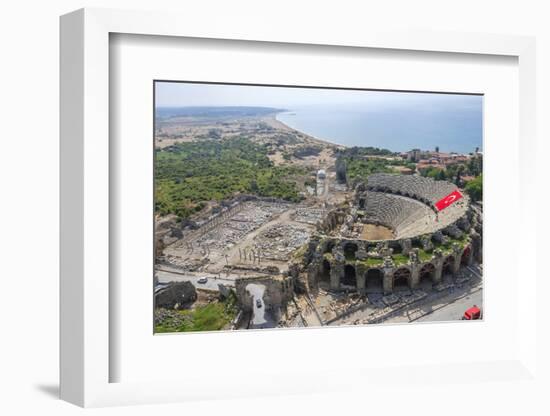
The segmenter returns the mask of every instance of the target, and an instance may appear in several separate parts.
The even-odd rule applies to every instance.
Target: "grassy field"
[[[238,310],[233,299],[222,302],[215,302],[200,306],[193,309],[177,310],[170,310],[160,309],[155,312],[155,333],[187,332],[210,331],[215,331],[224,329],[235,317]]]

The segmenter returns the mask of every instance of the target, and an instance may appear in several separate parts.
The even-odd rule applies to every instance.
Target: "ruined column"
[[[481,236],[480,234],[476,232],[472,232],[471,236],[472,240],[472,245],[473,257],[478,263],[482,263],[482,241]]]
[[[473,250],[471,246],[472,245],[468,245],[469,251],[467,255],[466,261],[468,266],[471,266],[473,262]]]
[[[428,251],[432,250],[434,247],[430,237],[428,236],[421,236],[421,242],[423,250]],[[442,240],[443,236],[441,232],[437,232],[433,234],[435,235],[433,236],[438,236],[438,234],[441,238]]]
[[[343,248],[340,243],[333,248],[332,253],[334,260],[331,265],[330,279],[330,283],[331,289],[336,290],[340,290],[340,280],[344,275],[345,261],[345,257]]]
[[[356,253],[355,252],[356,259],[361,260],[363,260],[367,258],[367,252],[366,243],[362,241],[358,241],[357,243],[358,249]]]
[[[318,290],[318,284],[320,276],[322,272],[322,257],[318,255],[314,258],[308,266],[307,270],[308,285],[311,291],[313,289]]]
[[[411,252],[412,248],[412,243],[411,239],[404,239],[400,241],[401,248],[404,255],[408,255]]]
[[[410,285],[411,289],[417,289],[420,283],[420,271],[421,265],[419,264],[412,264],[411,267]]]
[[[462,256],[463,249],[462,248],[459,244],[455,243],[453,245],[453,249],[454,261],[452,265],[452,272],[454,276],[458,272],[460,268]]]
[[[383,274],[383,290],[384,294],[388,294],[392,292],[393,290],[393,269],[384,269]]]
[[[363,273],[361,273],[356,276],[357,282],[357,289],[358,293],[363,294],[365,293],[366,289],[366,275]]]
[[[367,267],[363,264],[365,263],[358,262],[356,265],[356,273],[357,289],[358,293],[363,294],[365,293],[366,289],[366,277]]]
[[[383,273],[383,288],[384,294],[390,294],[393,290],[393,275],[395,270],[395,266],[391,257],[389,256],[384,258],[384,264],[382,269]]]
[[[434,284],[440,283],[442,279],[442,272],[444,259],[442,253],[440,249],[435,249],[434,252],[433,265],[434,263],[435,269],[433,281]]]
[[[344,264],[334,263],[331,265],[330,278],[330,288],[333,290],[339,290],[340,288],[340,281],[344,274]]]
[[[410,268],[411,272],[410,281],[410,285],[411,289],[415,289],[419,286],[420,280],[420,274],[419,274],[421,267],[418,254],[418,248],[413,249],[409,250]]]

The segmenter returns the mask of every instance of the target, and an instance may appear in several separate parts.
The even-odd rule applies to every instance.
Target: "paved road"
[[[249,292],[252,297],[253,314],[253,318],[251,324],[256,327],[260,327],[267,322],[265,318],[265,304],[263,300],[263,296],[265,292],[265,285],[251,283],[246,286],[246,290]],[[257,302],[260,302],[258,307]]]
[[[471,281],[465,284],[461,287],[457,287],[452,291],[439,294],[433,293],[426,298],[410,306],[394,311],[396,313],[383,320],[383,323],[428,322],[432,321],[453,321],[460,320],[465,310],[466,310],[475,304],[483,309],[482,282],[482,266],[477,265],[467,267],[473,276]],[[338,323],[344,322],[348,323],[358,319],[363,319],[368,318],[373,309],[366,308],[362,310],[354,313]]]
[[[188,273],[180,273],[171,271],[161,270],[157,270],[156,274],[158,278],[159,283],[177,282],[184,281],[188,281],[192,282],[195,287],[199,289],[218,290],[218,284],[223,284],[227,286],[234,287],[234,281],[232,280],[222,278],[218,278],[217,275],[211,275],[204,273],[197,275],[192,274]],[[202,277],[207,277],[208,281],[202,284],[197,281]]]
[[[482,306],[482,291],[481,289],[477,291],[469,294],[464,297],[446,305],[418,319],[418,322],[448,321],[455,320],[460,320],[463,314],[466,310],[474,305]]]

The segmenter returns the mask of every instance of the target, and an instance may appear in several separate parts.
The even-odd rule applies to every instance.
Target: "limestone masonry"
[[[368,177],[367,185],[360,183],[355,187],[353,201],[329,211],[318,227],[318,232],[312,236],[306,263],[309,289],[314,290],[319,287],[326,289],[388,294],[400,286],[416,289],[424,279],[435,284],[441,282],[443,273],[456,274],[462,265],[471,265],[474,260],[481,263],[481,217],[471,206],[467,196],[440,212],[433,207],[436,202],[457,188],[451,183],[415,176],[375,174]],[[388,229],[393,237],[384,239],[370,239],[361,232],[367,224]]]

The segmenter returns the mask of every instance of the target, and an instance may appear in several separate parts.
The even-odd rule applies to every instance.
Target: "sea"
[[[442,152],[470,153],[483,148],[483,97],[478,95],[434,94],[412,94],[404,98],[384,100],[373,102],[338,103],[295,106],[277,114],[277,119],[290,127],[322,140],[351,147],[356,146],[365,147],[369,146],[388,149],[395,152],[404,152],[412,149],[433,150],[437,147]]]

